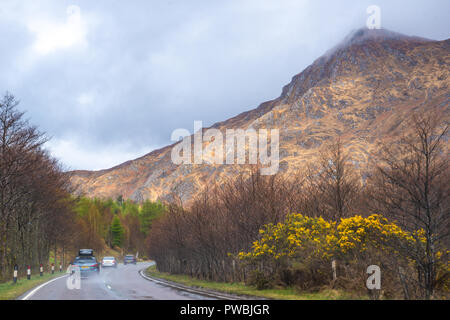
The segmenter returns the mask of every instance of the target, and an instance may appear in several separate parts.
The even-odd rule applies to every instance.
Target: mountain
[[[300,73],[294,76],[291,82],[284,87],[279,97],[261,104],[255,109],[240,114],[233,118],[215,124],[211,126],[225,133],[225,129],[276,128],[280,130],[280,160],[279,173],[286,174],[299,170],[314,159],[326,141],[339,136],[347,149],[351,152],[352,160],[356,167],[362,169],[378,142],[388,142],[398,137],[404,128],[401,123],[414,110],[437,110],[444,118],[449,118],[450,40],[437,41],[407,36],[386,30],[359,29],[353,32],[338,45],[327,52]],[[186,203],[207,185],[238,173],[243,167],[239,165],[174,165],[171,160],[173,144],[110,169],[98,171],[74,171],[70,173],[74,194],[92,197],[115,198],[120,195],[138,201],[145,199],[155,199],[169,200],[175,193]]]

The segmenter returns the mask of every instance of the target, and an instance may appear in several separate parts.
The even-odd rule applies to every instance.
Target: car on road
[[[74,268],[79,267],[80,271],[80,275],[83,277],[86,277],[91,274],[99,274],[100,272],[100,265],[94,256],[79,256],[74,259],[74,260],[72,264],[72,268]]]
[[[102,260],[102,262],[101,266],[104,267],[112,267],[117,268],[117,264],[118,264],[116,259],[114,258],[116,257],[104,257]]]
[[[92,249],[80,249],[79,254],[74,260],[71,264],[72,268],[72,273],[75,273],[74,268],[79,268],[81,277],[86,277],[90,274],[100,274],[100,265],[95,256]]]
[[[132,264],[136,264],[137,263],[136,259],[134,255],[126,255],[124,258],[124,265],[132,263]]]

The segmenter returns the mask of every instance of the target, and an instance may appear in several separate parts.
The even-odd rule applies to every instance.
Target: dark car
[[[131,263],[136,264],[136,259],[134,255],[126,255],[124,258],[124,265],[129,264]]]
[[[96,274],[100,273],[100,265],[97,260],[93,254],[93,250],[91,249],[81,249],[78,256],[76,257],[72,263],[72,267],[79,267],[80,271],[80,275],[83,277],[87,277],[90,274]],[[72,272],[74,272],[73,269]]]

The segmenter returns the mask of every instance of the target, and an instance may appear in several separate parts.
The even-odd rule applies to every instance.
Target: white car
[[[117,268],[117,262],[115,258],[116,257],[104,257],[102,260],[102,267],[113,267]]]

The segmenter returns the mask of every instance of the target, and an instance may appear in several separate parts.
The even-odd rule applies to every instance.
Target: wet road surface
[[[152,262],[145,262],[134,265],[127,265],[119,264],[117,268],[102,268],[99,275],[93,275],[86,279],[82,279],[80,289],[70,289],[66,284],[68,277],[63,277],[45,285],[30,295],[31,290],[18,298],[22,300],[25,296],[29,300],[129,300],[204,300],[209,298],[175,289],[146,280],[138,272],[152,265]]]

